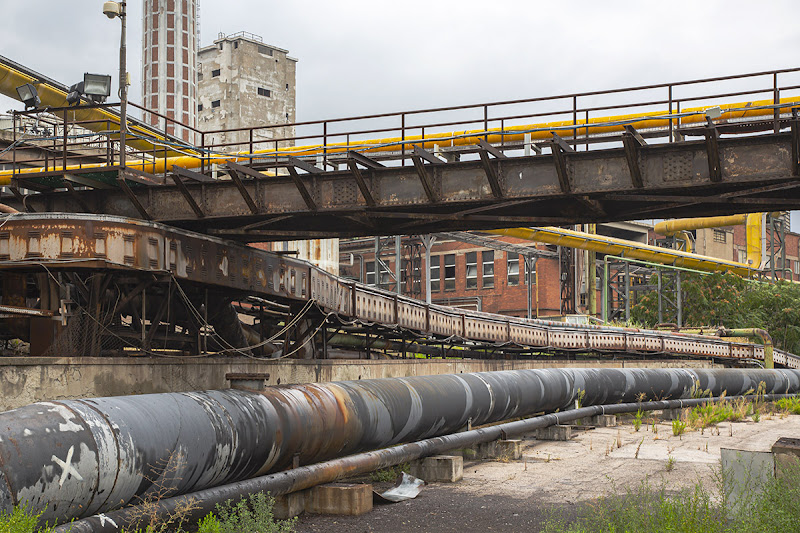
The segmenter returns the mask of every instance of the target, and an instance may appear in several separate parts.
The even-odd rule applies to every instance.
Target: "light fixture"
[[[84,97],[93,103],[103,103],[110,94],[111,88],[111,75],[106,75],[85,73],[83,81],[73,85],[69,89],[67,96],[67,102],[69,106],[79,105],[82,97]]]
[[[66,100],[69,106],[78,105],[80,102],[83,90],[83,82],[79,82],[79,83],[72,85],[69,89]]]
[[[26,110],[31,107],[36,108],[42,103],[38,95],[38,91],[32,83],[27,83],[16,88],[20,100],[24,103]]]
[[[110,20],[121,15],[122,10],[119,2],[113,1],[106,1],[103,5],[103,12]]]
[[[84,75],[83,88],[82,92],[92,100],[95,101],[104,101],[110,95],[111,85],[111,75],[105,75],[85,73]]]

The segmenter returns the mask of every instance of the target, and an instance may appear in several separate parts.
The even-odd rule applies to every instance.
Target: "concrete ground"
[[[618,426],[581,431],[568,442],[541,441],[525,437],[523,444],[523,459],[515,461],[464,461],[464,480],[455,484],[433,483],[425,487],[416,499],[396,504],[376,506],[372,512],[358,517],[345,517],[329,515],[301,515],[296,530],[301,533],[388,532],[397,533],[419,531],[465,532],[470,531],[539,531],[541,523],[555,512],[574,515],[581,504],[611,493],[624,493],[626,488],[635,488],[646,479],[651,485],[673,491],[693,486],[698,480],[711,489],[717,488],[716,476],[720,468],[720,448],[768,451],[779,437],[800,437],[800,416],[767,415],[757,423],[750,420],[734,423],[726,422],[703,431],[689,431],[680,436],[673,436],[671,421],[653,419],[636,432],[629,418],[618,421]],[[671,457],[674,461],[670,470],[667,465]]]

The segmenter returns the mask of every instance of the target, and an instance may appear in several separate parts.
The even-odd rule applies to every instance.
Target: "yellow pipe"
[[[750,277],[757,273],[756,269],[741,263],[703,256],[681,251],[668,249],[600,235],[596,235],[553,227],[542,227],[540,228],[516,228],[491,230],[490,233],[550,244],[592,251],[599,253],[658,263],[711,272],[729,271],[744,277]]]
[[[425,149],[475,145],[482,139],[494,144],[525,141],[526,133],[533,140],[546,140],[551,138],[553,130],[566,139],[572,137],[574,127],[579,135],[597,135],[623,132],[626,123],[641,129],[665,128],[669,126],[669,118],[659,118],[669,113],[666,111],[592,118],[588,122],[581,118],[575,125],[571,120],[509,127],[503,132],[498,128],[486,130],[469,130],[434,134],[355,141],[351,143],[337,143],[280,148],[276,151],[271,149],[257,150],[250,154],[246,152],[236,152],[229,154],[218,154],[205,160],[206,165],[245,161],[249,160],[248,155],[314,155],[323,153],[330,154],[341,154],[354,149],[365,153],[398,152],[400,143],[415,144]],[[773,116],[773,108],[758,109],[775,104],[771,99],[721,105],[722,114],[718,120],[728,120],[764,116]],[[173,166],[196,168],[201,166],[201,157],[179,156],[170,158],[162,158],[154,162],[142,161],[130,161],[127,166],[151,173],[161,173],[171,170]],[[685,114],[698,113],[680,118],[682,124],[706,123],[705,106],[683,110]],[[797,98],[783,98],[780,102],[784,107],[778,108],[779,112],[790,112],[791,108],[800,102]],[[10,184],[11,171],[0,171],[0,185]],[[67,171],[82,168],[103,168],[103,164],[68,167]],[[36,173],[40,169],[21,169],[17,174]],[[0,86],[4,81],[0,77]]]
[[[764,213],[753,213],[746,216],[746,224],[745,228],[746,234],[746,250],[748,263],[755,268],[761,268],[763,260],[762,244]]]
[[[702,217],[668,220],[657,223],[654,227],[654,232],[668,236],[677,235],[687,242],[687,250],[692,252],[688,237],[685,233],[690,230],[731,226],[746,224],[746,248],[748,264],[756,269],[760,269],[762,262],[762,243],[763,213],[754,213],[725,216]]]
[[[691,253],[695,252],[692,239],[690,233],[687,231],[680,231],[677,236],[679,239],[683,240],[685,244],[684,250]]]
[[[19,100],[16,88],[27,83],[33,84],[36,88],[41,101],[40,109],[49,108],[68,107],[67,93],[60,88],[50,84],[46,81],[42,81],[7,64],[0,59],[0,94]],[[81,127],[94,132],[119,130],[119,116],[104,109],[75,106],[68,111],[68,121],[73,122],[92,122],[88,124],[82,124]],[[128,121],[128,128],[130,132],[164,141],[165,136],[156,129],[142,126]],[[150,142],[129,137],[127,144],[138,149],[152,151],[154,145]],[[175,156],[175,151],[169,151],[167,156]],[[0,180],[0,185],[8,185]],[[163,147],[160,154],[163,158]],[[77,167],[67,167],[72,170]]]
[[[685,231],[704,228],[713,228],[740,225],[745,223],[748,215],[743,214],[739,215],[721,216],[691,218],[668,220],[657,223],[654,227],[654,232],[667,236],[671,236],[681,231]]]

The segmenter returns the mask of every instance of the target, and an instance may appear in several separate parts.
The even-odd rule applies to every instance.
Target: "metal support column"
[[[427,304],[431,304],[431,279],[430,275],[431,255],[431,249],[436,240],[436,237],[432,235],[425,235],[420,237],[425,251],[425,264],[424,268],[425,288],[425,300]],[[441,278],[441,269],[440,267],[440,280]]]
[[[399,236],[395,236],[395,263],[394,267],[395,271],[395,292],[398,294],[402,294],[401,279],[401,269],[402,257],[401,240],[401,236],[397,235]]]

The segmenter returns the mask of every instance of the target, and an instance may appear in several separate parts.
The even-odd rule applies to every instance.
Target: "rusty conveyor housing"
[[[165,286],[181,285],[198,293],[206,291],[225,296],[231,301],[237,296],[252,295],[297,308],[302,305],[314,305],[321,320],[334,319],[408,331],[422,337],[452,338],[498,346],[517,346],[544,351],[625,353],[633,355],[668,354],[695,357],[716,357],[737,360],[764,360],[764,346],[706,336],[618,327],[570,324],[497,315],[433,305],[337,277],[303,261],[216,238],[154,223],[120,217],[76,214],[13,214],[0,221],[0,269],[6,274],[18,272],[37,273],[41,279],[52,280],[59,273],[86,271],[93,279],[84,283],[87,293],[96,283],[126,308],[116,313],[135,314],[137,305],[130,306],[131,297],[120,293],[109,293],[108,282],[98,278],[98,274],[131,276],[133,285],[143,276],[162,280]],[[148,317],[149,330],[130,335],[129,340],[139,335],[152,344],[165,333],[157,328],[160,322],[169,322],[162,305]],[[87,332],[122,331],[123,324],[110,323],[92,330],[91,326],[112,313],[106,311],[87,323]],[[800,358],[776,351],[775,363],[793,368],[800,368]],[[49,297],[54,318],[68,323],[73,317],[60,315],[64,307]],[[101,307],[101,295],[88,301]],[[93,311],[90,302],[84,312]],[[161,301],[169,301],[170,292]]]

